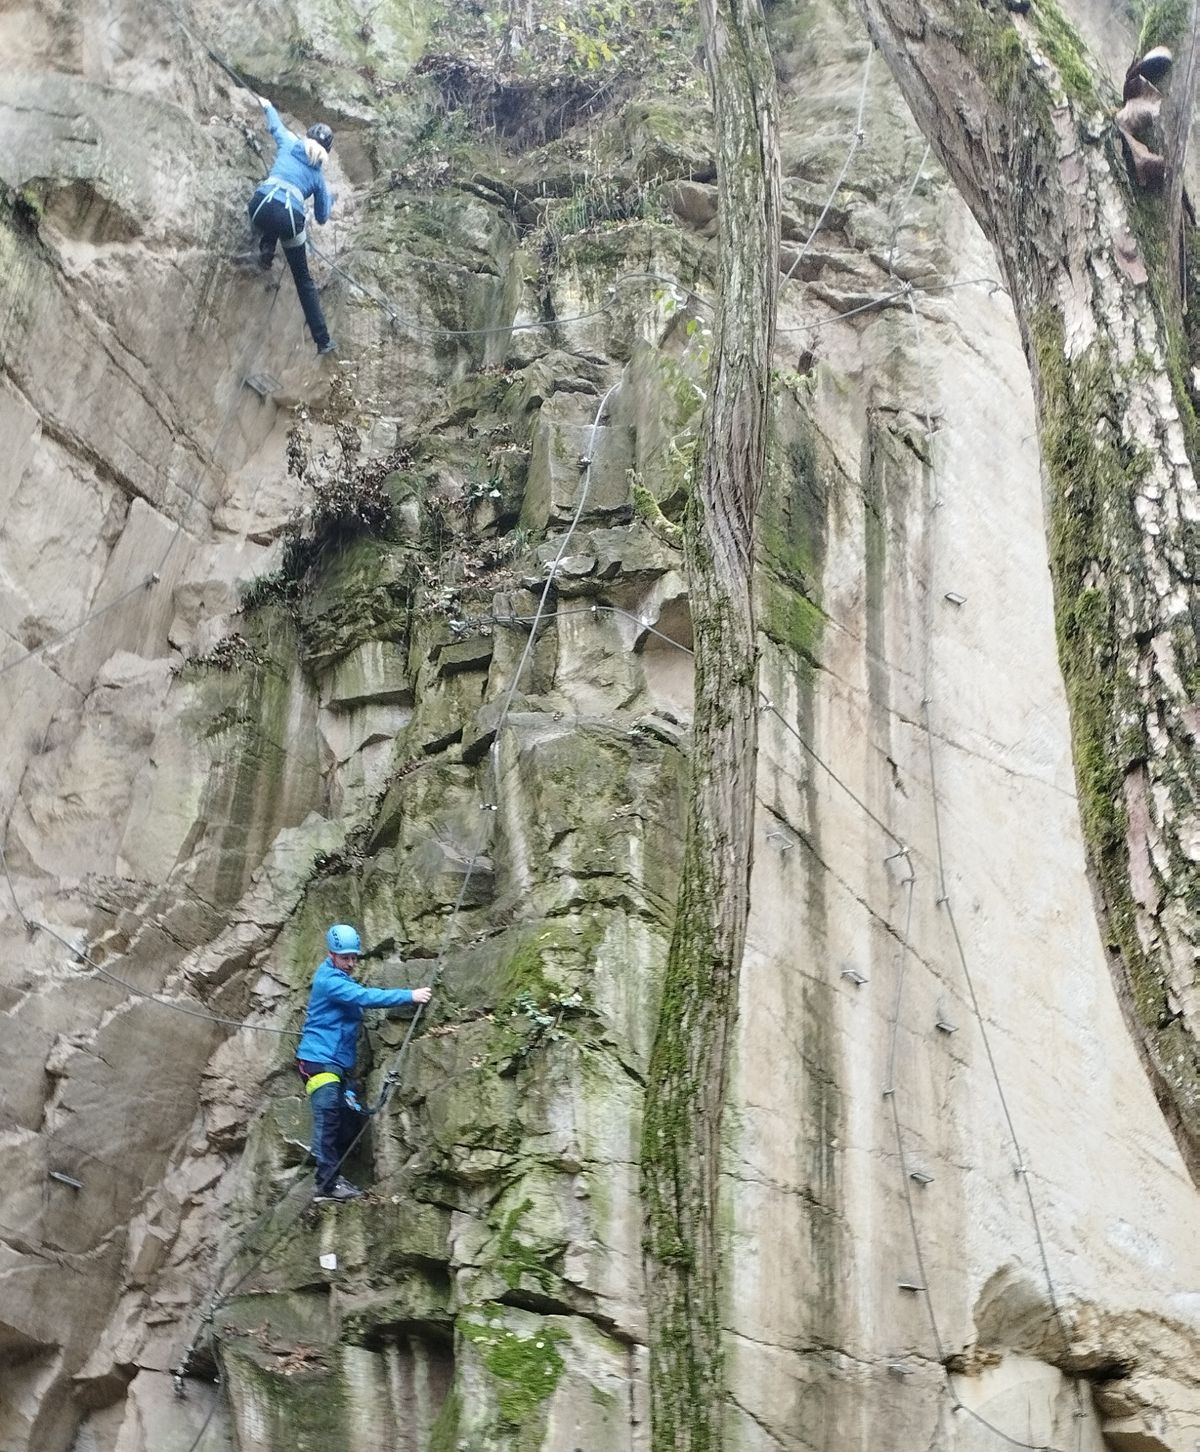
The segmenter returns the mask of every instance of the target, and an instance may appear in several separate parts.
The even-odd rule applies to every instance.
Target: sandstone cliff
[[[10,8],[0,24],[10,62],[0,80],[0,413],[4,436],[0,684],[4,699],[0,1146],[0,1447],[5,1452],[258,1452],[311,1447],[629,1452],[650,1446],[639,1167],[643,1091],[678,877],[692,697],[688,592],[678,537],[703,401],[716,275],[714,162],[694,15],[675,5],[537,3],[509,10],[295,0],[272,14],[210,5]],[[758,584],[764,692],[750,930],[726,1125],[723,1203],[730,1448],[1194,1449],[1200,1421],[1200,1212],[1121,1009],[1087,876],[1047,566],[1042,484],[1028,371],[994,258],[852,16],[823,0],[770,11],[783,108],[784,272]],[[345,917],[378,949],[375,982],[438,982],[418,1032],[381,1017],[369,1033],[368,1089],[396,1081],[355,1162],[376,1193],[355,1207],[307,1209],[305,1108],[289,1060],[324,925]],[[314,261],[340,354],[318,366],[290,286],[245,265],[245,198],[262,172],[258,115],[217,57],[299,121],[334,125],[337,210]],[[1082,17],[1115,73],[1134,43],[1124,13]]]

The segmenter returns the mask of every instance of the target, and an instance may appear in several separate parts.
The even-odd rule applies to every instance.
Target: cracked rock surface
[[[716,243],[708,107],[691,18],[666,6],[614,18],[600,54],[590,10],[539,1],[521,25],[419,4],[355,14],[333,0],[294,0],[272,16],[207,4],[146,10],[117,1],[101,24],[50,6],[0,16],[12,63],[0,80],[0,585],[0,806],[3,828],[0,1149],[0,1450],[10,1452],[152,1452],[397,1446],[409,1452],[645,1452],[649,1439],[639,1168],[642,1103],[678,878],[692,705],[691,624],[679,531],[703,397]],[[773,438],[757,571],[764,693],[751,916],[724,1140],[729,1448],[988,1448],[1000,1432],[1042,1447],[1193,1452],[1200,1411],[1200,1206],[1121,1017],[1086,875],[1047,573],[1041,479],[1027,369],[992,255],[876,60],[865,90],[864,141],[809,247],[855,126],[867,41],[834,5],[771,9],[782,96],[786,209]],[[367,1100],[397,1081],[346,1169],[372,1192],[352,1206],[309,1206],[308,1112],[290,1060],[325,926],[346,919],[375,947],[368,982],[438,985],[411,1043],[404,1017],[372,1016],[360,1067]],[[318,365],[290,285],[239,262],[261,124],[202,40],[300,124],[333,124],[336,212],[313,263],[340,353]]]

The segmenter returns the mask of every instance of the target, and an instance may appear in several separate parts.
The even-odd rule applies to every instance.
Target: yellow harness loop
[[[341,1082],[341,1075],[327,1071],[323,1071],[312,1076],[305,1082],[305,1093],[310,1096],[318,1089],[328,1084]]]

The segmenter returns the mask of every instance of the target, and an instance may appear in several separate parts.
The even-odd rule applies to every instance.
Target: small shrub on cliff
[[[244,669],[254,669],[266,664],[266,657],[240,634],[235,632],[221,639],[206,653],[194,656],[172,669],[174,674],[207,669],[222,673],[228,673]]]
[[[403,449],[363,462],[362,437],[358,423],[360,407],[345,376],[339,375],[334,381],[320,421],[326,428],[325,440],[319,447],[314,440],[312,417],[305,406],[297,407],[286,445],[287,470],[307,491],[307,498],[287,522],[282,533],[283,551],[279,570],[255,581],[242,594],[242,609],[251,609],[273,602],[288,602],[323,558],[363,536],[388,537],[393,521],[393,506],[384,481],[411,461]]]

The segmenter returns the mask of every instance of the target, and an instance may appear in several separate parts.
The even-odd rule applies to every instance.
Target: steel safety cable
[[[597,433],[607,402],[618,385],[614,383],[603,397],[593,420],[578,503],[555,560],[548,570],[527,642],[498,716],[495,731],[499,739],[531,649],[531,643],[545,611],[550,592],[555,585],[557,569],[582,518],[590,491]],[[418,1003],[394,1062],[385,1074],[378,1101],[371,1114],[363,1116],[363,1123],[335,1166],[335,1174],[342,1168],[366,1133],[372,1117],[386,1106],[393,1088],[402,1073],[404,1060],[425,1006]],[[305,1208],[300,1201],[295,1214],[289,1218],[277,1236],[264,1247],[228,1290],[217,1290],[213,1295],[201,1326],[211,1326],[221,1306],[241,1288],[288,1233]],[[467,894],[479,853],[470,858],[443,936],[443,941],[428,985],[435,988],[443,971],[446,952]],[[177,1365],[175,1375],[177,1389],[182,1386],[201,1331],[197,1330]],[[224,1263],[226,1270],[239,1252],[244,1239],[239,1237],[239,1244]],[[293,1187],[288,1196],[295,1194],[298,1187]]]
[[[122,979],[90,958],[86,952],[47,924],[29,916],[20,901],[11,872],[7,849],[13,815],[19,799],[19,790],[9,807],[0,841],[0,863],[17,914],[24,926],[44,931],[70,949],[75,956],[97,972],[140,996],[161,1001],[156,995]],[[27,659],[62,642],[121,601],[160,581],[162,571],[177,541],[189,522],[192,506],[198,502],[199,492],[182,491],[188,504],[181,512],[156,568],[147,577],[114,601],[101,608],[59,636],[0,669],[0,674]],[[210,457],[216,460],[241,396],[240,383],[231,394],[215,437]],[[172,1004],[181,1012],[223,1023],[237,1022],[196,1009]],[[262,342],[256,335],[244,351],[242,357],[251,362]],[[277,293],[272,296],[266,317],[268,323],[273,311]]]
[[[962,1411],[1009,1446],[1020,1448],[1025,1452],[1061,1452],[1047,1444],[1027,1442],[1001,1429],[962,1402],[948,1362],[946,1346],[937,1315],[917,1214],[899,1104],[900,1092],[898,1078],[898,1038],[902,1021],[909,955],[912,951],[911,927],[917,876],[911,853],[904,847],[892,857],[904,857],[910,872],[902,884],[906,895],[905,927],[896,954],[896,984],[888,1019],[888,1050],[883,1097],[887,1103],[917,1278],[916,1288],[924,1306],[937,1361],[944,1375],[944,1393],[949,1396],[952,1412]],[[928,683],[933,623],[927,618],[923,636],[925,643],[924,681]]]
[[[929,293],[979,285],[993,291],[1005,291],[995,279],[983,277],[946,282],[906,283],[845,311],[808,323],[776,327],[776,333],[813,333],[875,309],[888,302],[909,297],[915,292]],[[130,598],[160,582],[159,572],[154,570],[112,600],[85,615],[82,619],[33,647],[27,648],[0,665],[0,676],[53,650],[97,619],[116,608]],[[453,330],[439,329],[426,331],[435,336],[465,336],[500,334],[515,331],[543,329],[599,316],[611,310],[612,302],[585,313],[536,323],[499,325],[491,328]],[[703,306],[712,307],[707,301],[667,274],[629,274],[636,280],[656,278],[690,293]],[[197,496],[189,491],[181,490],[189,503],[197,503]],[[163,564],[178,535],[178,527],[163,557]],[[70,688],[81,694],[80,688],[64,678],[58,677]],[[279,294],[276,289],[272,299],[272,308]],[[613,286],[623,281],[618,277]]]
[[[949,1394],[953,1411],[961,1411],[1006,1444],[1030,1452],[1060,1452],[1047,1444],[1027,1442],[1008,1433],[963,1403],[948,1365],[945,1345],[934,1304],[916,1211],[898,1102],[897,1059],[899,1027],[902,1021],[908,957],[912,951],[911,930],[916,874],[911,854],[900,840],[844,783],[840,783],[857,805],[899,845],[900,850],[891,856],[906,860],[910,872],[903,885],[907,899],[904,930],[896,958],[896,988],[890,1013],[886,1083],[883,1093],[888,1105],[919,1286],[939,1364],[945,1376],[945,1391]],[[925,649],[923,671],[923,707],[928,707],[932,644],[931,588],[926,592]],[[947,905],[939,836],[939,903]],[[905,197],[911,197],[928,155],[925,151]],[[926,429],[932,458],[933,436],[931,413],[925,404]],[[907,297],[909,306],[915,310],[910,287],[898,290]],[[927,744],[931,744],[931,731],[927,714],[924,728]],[[803,744],[803,739],[785,718],[780,718]]]
[[[589,497],[596,445],[596,435],[610,398],[620,385],[614,381],[600,400],[591,426],[583,476],[576,508],[553,561],[549,566],[523,650],[498,713],[493,743],[489,753],[494,758],[515,696],[534,645],[539,625],[544,617],[551,590],[556,584],[558,570],[582,518]],[[445,931],[430,983],[436,985],[444,966],[445,953],[466,896],[480,853],[474,853],[469,860],[457,898]],[[381,1108],[399,1077],[402,1059],[385,1076],[380,1101]],[[401,1047],[401,1055],[406,1050],[420,1018],[423,1005],[419,1005]]]
[[[819,231],[841,187],[855,155],[865,140],[863,121],[871,65],[874,52],[874,43],[868,39],[853,135],[847,153],[829,196],[808,237],[781,281],[781,286],[789,280],[807,253]]]
[[[904,840],[877,814],[861,798],[823,759],[795,726],[760,689],[761,708],[771,713],[797,741],[803,749],[884,834],[899,848],[907,850]]]
[[[1031,1452],[1060,1452],[1048,1444],[1026,1442],[1001,1429],[962,1401],[953,1373],[949,1368],[945,1341],[939,1323],[920,1231],[899,1106],[898,1046],[909,960],[912,949],[911,927],[917,876],[911,854],[906,849],[894,856],[904,856],[910,872],[903,884],[907,899],[904,931],[896,955],[896,986],[888,1021],[888,1055],[883,1097],[887,1100],[920,1294],[926,1313],[938,1363],[944,1375],[944,1384],[954,1412],[965,1412],[977,1423],[1009,1445]],[[926,632],[926,654],[932,637]]]
[[[821,326],[825,323],[830,323],[840,321],[843,317],[852,315],[852,313],[864,310],[869,307],[876,306],[879,301],[884,301],[889,300],[890,297],[896,297],[904,295],[907,291],[910,297],[910,307],[911,305],[911,288],[907,287],[899,290],[893,294],[885,295],[882,299],[874,300],[870,303],[866,304],[860,309],[853,309],[850,313],[838,315],[837,317],[826,320],[821,324],[812,325],[812,327]],[[503,327],[492,330],[452,330],[462,335],[468,332],[478,332],[488,331],[503,332],[515,330],[508,327]],[[539,608],[539,613],[538,617],[535,617],[534,626],[534,631],[531,631],[530,636],[530,640],[527,644],[525,655],[527,657],[531,642],[532,642],[533,636],[536,631],[536,626],[540,618],[541,612]],[[464,879],[464,886],[463,891],[459,896],[465,895],[465,888],[469,878],[470,871],[474,864],[475,859],[473,857],[471,863],[469,866],[467,875]],[[679,646],[679,643],[672,640],[668,637],[664,636],[661,637],[669,643],[669,644],[674,645],[678,648],[687,649]],[[410,1028],[404,1044],[401,1048],[407,1047],[407,1043],[410,1038],[413,1031],[413,1024],[410,1024]],[[836,777],[836,775],[830,771],[831,776],[842,785],[845,790],[849,791],[849,788],[845,788],[845,784],[840,782],[840,779]],[[540,328],[548,324],[537,323],[539,324],[531,324],[527,326]],[[510,689],[508,701],[506,705],[511,702],[512,696],[512,690]],[[789,726],[789,729],[793,729],[793,734],[799,734],[794,732],[794,728],[790,728],[790,723],[785,722],[784,724]],[[219,57],[214,57],[219,63],[223,64]],[[867,810],[869,815],[874,816],[868,810],[864,806],[864,810]],[[593,313],[586,316],[594,316],[598,313]],[[462,903],[456,905],[456,914],[458,907]],[[662,633],[654,631],[653,634],[660,634]],[[865,92],[865,76],[864,78],[864,94]],[[418,1017],[419,1015],[420,1006],[418,1006]],[[237,80],[236,74],[231,72]],[[543,603],[546,596],[543,594]],[[524,662],[525,657],[523,657],[522,665]],[[828,203],[825,210],[828,210]],[[431,332],[436,331],[434,330],[427,330]],[[779,713],[774,712],[778,717]],[[863,805],[860,801],[859,806]],[[869,54],[868,56],[868,65],[869,63]],[[861,112],[861,103],[860,105],[860,114]],[[850,793],[852,797],[855,794]],[[557,320],[560,321],[568,321],[566,320]],[[824,766],[823,762],[819,763]],[[598,312],[604,310],[596,310]],[[788,331],[794,331],[793,329]],[[561,551],[560,553],[560,559],[561,557]],[[894,838],[894,840],[900,840]],[[1022,1443],[1017,1445],[1023,1445]],[[437,331],[443,331],[441,330],[436,330]]]
[[[925,1305],[938,1363],[945,1369],[946,1353],[936,1314],[918,1226],[898,1104],[896,1072],[897,1048],[909,951],[916,873],[909,858],[910,873],[904,884],[907,899],[904,934],[896,956],[897,983],[889,1024],[889,1038],[887,1078],[883,1094],[889,1105],[896,1149],[921,1296]]]
[[[896,247],[905,214],[921,178],[923,170],[931,152],[931,143],[926,143],[923,153],[896,214],[896,220],[892,230],[887,261],[887,271],[895,278],[894,266]]]
[[[934,571],[938,510],[942,507],[934,445],[935,434],[928,394],[928,377],[920,316],[910,293],[908,303],[915,336],[927,446],[929,450],[929,500],[926,522],[930,532],[929,575],[925,597],[926,635],[927,646],[921,704],[930,778],[930,797],[939,888],[937,903],[946,913],[961,970],[1010,1139],[1015,1162],[1013,1168],[1024,1189],[1047,1290],[1052,1316],[1060,1335],[1065,1356],[1070,1354],[1070,1337],[1050,1263],[1027,1163],[1023,1154],[981,1006],[949,894],[932,728],[932,663]],[[1071,1379],[1076,1405],[1077,1442],[1082,1438],[1083,1402],[1077,1377]]]

